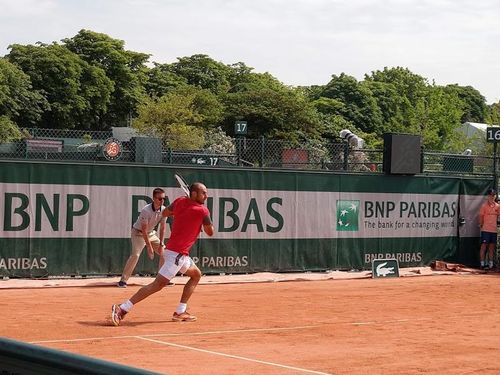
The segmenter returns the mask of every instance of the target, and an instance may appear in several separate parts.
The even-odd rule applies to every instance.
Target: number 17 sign
[[[236,121],[235,124],[235,131],[234,129],[235,135],[247,135],[247,121]]]

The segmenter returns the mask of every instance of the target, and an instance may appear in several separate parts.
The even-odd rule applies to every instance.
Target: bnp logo
[[[359,200],[337,200],[336,205],[337,231],[359,231]]]

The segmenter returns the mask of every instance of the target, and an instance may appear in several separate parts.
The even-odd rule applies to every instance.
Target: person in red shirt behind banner
[[[195,321],[197,317],[187,312],[187,304],[201,277],[201,272],[189,255],[189,251],[198,238],[202,226],[204,231],[208,236],[212,236],[214,232],[209,210],[204,204],[208,196],[206,185],[196,181],[190,187],[190,197],[179,197],[162,211],[164,217],[170,216],[174,217],[170,239],[168,241],[166,247],[162,252],[164,263],[154,281],[138,290],[131,298],[120,305],[116,304],[112,306],[111,321],[117,327],[126,314],[131,311],[134,305],[162,289],[179,273],[186,275],[190,278],[184,287],[180,302],[172,317],[173,321]]]
[[[481,207],[479,213],[479,224],[481,232],[480,261],[480,265],[481,269],[491,269],[494,267],[493,258],[497,243],[497,218],[500,214],[500,205],[495,201],[496,193],[495,189],[489,189],[487,192],[487,200]],[[485,257],[487,249],[488,251],[488,256],[489,262],[486,266]]]

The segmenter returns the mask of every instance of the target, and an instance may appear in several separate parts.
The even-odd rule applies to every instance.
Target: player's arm
[[[166,230],[166,221],[163,217],[160,222],[159,235],[160,244],[160,248],[158,250],[160,253],[161,255],[161,251],[163,250],[164,245],[164,241]]]
[[[484,226],[484,221],[486,213],[486,204],[483,204],[480,209],[479,214],[479,226],[482,230],[483,224]]]
[[[164,217],[168,217],[173,216],[173,210],[174,212],[173,204],[170,204],[169,206],[165,208],[162,212],[162,216]]]
[[[202,223],[204,232],[209,236],[213,236],[214,232],[214,228],[210,218],[210,216],[206,215],[208,216],[205,216]]]

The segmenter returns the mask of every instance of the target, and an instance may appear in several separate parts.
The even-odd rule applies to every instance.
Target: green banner
[[[402,267],[425,265],[436,259],[474,263],[477,251],[470,246],[478,241],[477,213],[491,181],[475,178],[430,177],[426,176],[359,175],[324,172],[203,169],[112,165],[72,165],[57,163],[0,162],[0,226],[2,230],[0,241],[0,275],[15,277],[43,277],[59,275],[115,275],[121,272],[130,250],[130,228],[143,206],[148,203],[153,189],[158,186],[166,189],[167,204],[182,194],[172,175],[180,172],[188,182],[202,181],[207,185],[210,197],[207,201],[216,232],[212,238],[202,236],[190,253],[204,273],[239,273],[263,271],[278,272],[348,269],[370,269],[372,260],[394,257]],[[157,262],[150,262],[143,254],[136,269],[141,274],[156,274]]]

